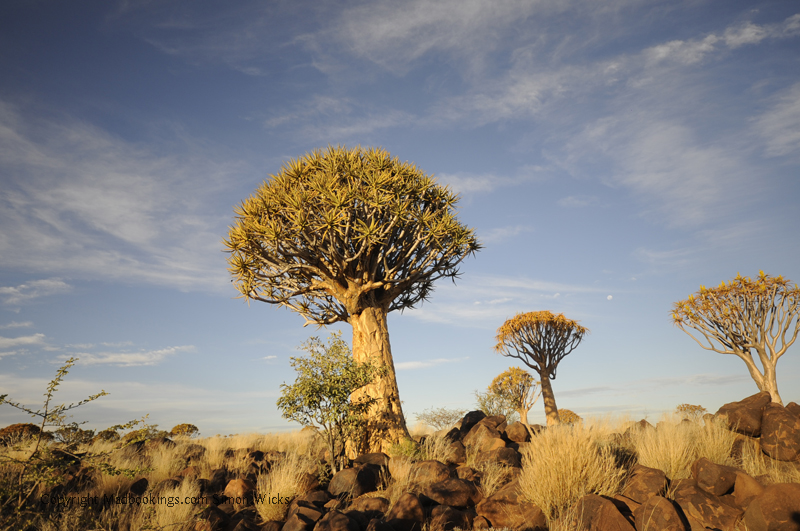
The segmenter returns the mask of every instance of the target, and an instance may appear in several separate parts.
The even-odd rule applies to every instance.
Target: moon
[[[613,297],[610,295],[608,295],[607,298],[607,300],[612,300]]]

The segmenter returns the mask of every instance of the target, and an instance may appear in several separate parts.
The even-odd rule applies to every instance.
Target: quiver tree
[[[495,351],[509,357],[517,358],[538,373],[540,378],[541,391],[548,426],[559,423],[559,417],[551,382],[556,376],[557,366],[564,357],[574,350],[588,331],[576,321],[568,319],[561,314],[555,315],[548,311],[521,313],[505,322],[497,331]]]
[[[732,354],[743,360],[759,390],[769,392],[773,402],[783,404],[777,388],[776,369],[777,361],[795,341],[800,331],[800,290],[796,284],[791,288],[789,280],[781,277],[771,277],[760,270],[759,277],[755,280],[739,275],[728,283],[722,282],[717,288],[707,288],[703,286],[686,300],[675,302],[672,314],[674,323],[696,341],[702,348],[724,354]],[[699,332],[703,337],[703,342],[689,331],[687,327]],[[763,371],[762,373],[753,357],[754,350]]]
[[[537,391],[540,384],[528,372],[517,367],[511,367],[496,377],[489,386],[489,391],[497,395],[505,397],[519,415],[520,422],[527,426],[528,422],[527,416],[528,412],[538,399],[541,393]]]
[[[303,316],[308,324],[328,325],[345,320],[353,326],[352,350],[354,359],[383,369],[383,376],[356,393],[377,399],[369,415],[368,439],[361,450],[381,449],[393,441],[408,435],[400,402],[387,326],[387,313],[413,307],[429,297],[435,281],[443,277],[455,280],[461,260],[481,248],[473,231],[460,223],[454,214],[457,196],[410,163],[401,162],[382,149],[331,147],[288,162],[236,209],[236,221],[224,243],[230,255],[228,261],[235,285],[242,297],[291,308]]]

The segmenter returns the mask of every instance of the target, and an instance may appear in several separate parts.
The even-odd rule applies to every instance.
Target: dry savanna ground
[[[87,452],[104,455],[101,461],[118,469],[139,469],[132,477],[105,474],[95,465],[91,471],[77,462],[48,486],[39,483],[27,504],[38,504],[29,528],[51,531],[83,529],[114,530],[156,529],[173,531],[201,529],[280,530],[279,522],[285,521],[291,500],[312,488],[325,487],[331,476],[324,463],[325,449],[319,434],[310,429],[284,434],[258,434],[196,438],[174,437],[172,443],[157,439],[119,450],[119,442],[96,442],[79,446],[71,452],[79,456]],[[473,468],[475,483],[483,497],[489,497],[513,479],[518,480],[520,497],[543,509],[550,531],[575,529],[575,515],[569,513],[576,500],[589,493],[611,496],[622,493],[634,463],[661,470],[672,480],[691,477],[691,464],[702,456],[715,463],[737,467],[766,485],[774,483],[800,483],[798,463],[775,461],[764,455],[754,440],[732,432],[716,418],[690,422],[666,416],[652,429],[626,419],[587,419],[580,423],[543,429],[520,448],[521,468],[481,459],[477,452],[467,448],[465,466]],[[439,432],[421,437],[422,444],[409,441],[392,447],[388,468],[374,491],[362,496],[386,498],[391,509],[405,493],[419,491],[419,483],[414,476],[414,463],[425,460],[447,461],[450,442]],[[8,503],[7,488],[19,478],[20,467],[7,458],[25,459],[31,447],[23,441],[0,449],[0,475],[6,499],[0,499],[6,519],[15,503]],[[256,490],[245,500],[221,502],[220,496],[232,479],[249,478]],[[209,517],[209,505],[222,508],[230,517],[222,528]],[[162,501],[154,503],[112,503],[132,493]],[[332,500],[333,506],[344,512],[352,500]],[[423,525],[423,531],[436,527],[430,522]]]

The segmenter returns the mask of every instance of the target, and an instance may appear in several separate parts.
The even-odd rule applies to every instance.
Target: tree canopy
[[[739,274],[727,283],[723,282],[717,287],[707,288],[701,285],[700,290],[686,299],[675,303],[672,312],[673,322],[698,343],[704,349],[737,356],[745,362],[752,377],[761,391],[769,391],[774,402],[782,402],[778,393],[775,371],[777,361],[795,341],[800,331],[800,288],[781,276],[773,277],[760,270],[758,278],[743,277]],[[763,375],[755,363],[751,351],[755,351],[764,370]],[[686,328],[696,330],[703,338],[703,342]]]
[[[288,162],[236,209],[236,221],[224,243],[230,254],[228,261],[236,287],[244,298],[290,307],[302,315],[308,323],[327,324],[347,320],[367,307],[379,307],[387,311],[412,307],[429,296],[435,280],[443,277],[456,278],[458,263],[481,248],[473,230],[458,222],[454,210],[458,196],[410,163],[401,162],[382,149],[330,147],[326,151],[317,150]]]

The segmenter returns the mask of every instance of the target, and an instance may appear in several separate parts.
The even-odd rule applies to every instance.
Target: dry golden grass
[[[480,484],[480,489],[484,497],[488,497],[493,494],[509,481],[510,473],[510,467],[503,464],[488,460],[479,464],[477,468],[481,475]]]
[[[305,486],[303,482],[304,475],[314,469],[314,465],[304,456],[296,452],[292,452],[287,454],[285,459],[273,467],[269,473],[258,475],[256,489],[256,510],[264,521],[281,521],[285,519],[291,499],[305,492]],[[271,499],[277,495],[287,499],[287,503],[272,503]]]
[[[172,531],[191,531],[194,527],[194,516],[203,508],[197,502],[200,498],[200,489],[196,482],[188,478],[175,488],[166,488],[158,494],[159,503],[147,505],[143,504],[138,507],[132,519],[131,529],[140,529],[146,526],[151,529],[168,529]]]
[[[616,461],[606,440],[607,433],[605,428],[577,424],[552,426],[532,439],[523,451],[523,468],[519,478],[522,497],[540,507],[549,521],[553,522],[580,498],[589,493],[613,496],[621,490],[625,472],[616,466]]]
[[[758,441],[747,439],[742,447],[742,456],[738,464],[745,472],[754,477],[761,476],[766,476],[767,481],[772,484],[777,483],[800,483],[800,471],[798,467],[800,464],[788,462],[783,462],[772,459],[763,453],[760,448]]]

